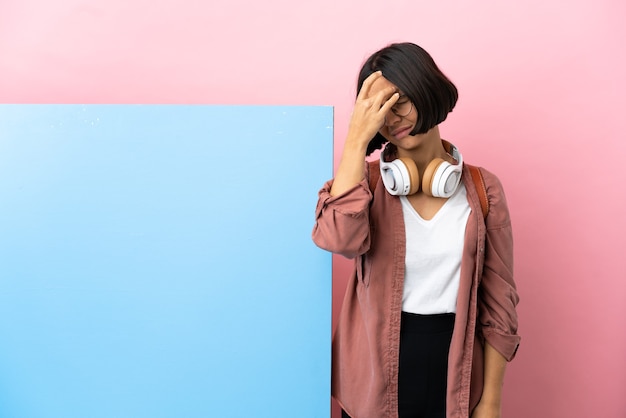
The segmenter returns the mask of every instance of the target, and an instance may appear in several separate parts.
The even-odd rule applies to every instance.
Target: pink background
[[[0,0],[0,103],[159,103],[331,105],[335,107],[335,165],[340,153],[355,92],[354,81],[361,64],[368,54],[392,41],[413,41],[426,48],[461,91],[455,111],[441,127],[443,136],[458,145],[467,162],[485,166],[499,175],[506,189],[515,227],[516,276],[522,300],[519,307],[522,344],[517,359],[509,366],[505,387],[504,418],[548,417],[623,418],[626,414],[626,232],[624,192],[626,61],[626,3],[620,0],[531,0],[519,2],[320,0],[306,3],[283,0],[208,2],[204,0],[113,0],[96,2],[84,0]],[[339,307],[351,262],[335,257],[334,318]],[[232,138],[223,138],[236,152],[236,126]]]

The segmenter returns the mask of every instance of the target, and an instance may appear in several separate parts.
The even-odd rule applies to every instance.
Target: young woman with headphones
[[[482,168],[482,190],[477,190],[459,151],[441,138],[438,126],[456,105],[457,88],[439,69],[427,52],[414,43],[392,44],[375,53],[365,62],[359,75],[358,91],[341,161],[334,178],[326,183],[319,193],[313,239],[319,247],[355,260],[354,272],[348,284],[333,342],[332,392],[343,409],[343,417],[360,418],[422,417],[427,418],[497,418],[501,416],[501,394],[506,362],[512,360],[519,344],[516,308],[518,296],[513,278],[513,244],[510,218],[502,186],[496,176]],[[365,157],[384,145],[379,161],[367,162]],[[489,209],[485,217],[481,209],[481,195],[487,195]]]

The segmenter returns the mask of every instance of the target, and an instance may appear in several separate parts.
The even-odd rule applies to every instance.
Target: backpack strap
[[[470,172],[473,182],[477,191],[478,196],[481,206],[483,217],[486,218],[488,214],[489,210],[489,203],[487,195],[486,188],[482,174],[479,167],[474,166],[467,164],[465,164],[468,168]]]
[[[376,161],[369,162],[369,187],[371,192],[374,193],[377,184],[380,177],[380,160],[374,160]]]
[[[489,203],[487,195],[486,188],[482,174],[479,167],[467,164],[465,164],[469,170],[470,173],[477,192],[480,203],[483,216],[486,220],[489,210]],[[369,162],[369,187],[372,194],[375,190],[380,176],[380,160]]]

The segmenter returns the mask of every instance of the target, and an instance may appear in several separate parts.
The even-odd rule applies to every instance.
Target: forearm
[[[506,365],[506,359],[488,343],[486,341],[484,352],[484,377],[483,392],[480,401],[472,413],[472,418],[501,418],[501,411],[502,389]]]
[[[501,403],[502,393],[502,389],[507,362],[505,358],[486,341],[484,352],[484,378],[483,393],[481,399],[481,403],[483,402],[491,404],[499,407]]]
[[[362,141],[358,141],[348,138],[345,144],[341,160],[335,176],[333,182],[330,192],[331,196],[337,196],[349,190],[361,181],[364,177],[366,149],[367,144]]]

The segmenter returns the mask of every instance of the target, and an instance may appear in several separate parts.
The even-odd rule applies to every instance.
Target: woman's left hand
[[[479,402],[478,404],[472,413],[471,418],[501,418],[501,410],[500,406],[492,403],[487,403]]]

